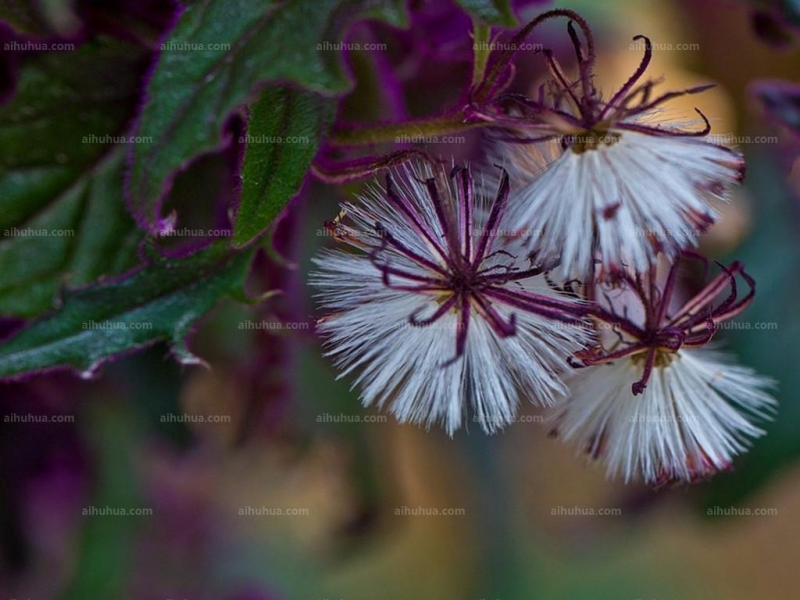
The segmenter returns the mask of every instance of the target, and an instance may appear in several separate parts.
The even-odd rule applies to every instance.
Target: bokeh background
[[[585,16],[599,37],[599,81],[604,90],[623,83],[641,59],[641,47],[630,45],[633,35],[644,33],[656,44],[650,77],[664,76],[670,90],[710,81],[719,85],[701,96],[674,102],[677,111],[699,107],[711,118],[714,134],[725,135],[747,156],[748,176],[719,223],[703,241],[703,250],[718,260],[742,259],[759,284],[756,299],[735,330],[722,331],[719,340],[745,363],[778,380],[779,413],[750,452],[710,482],[662,489],[606,481],[604,471],[548,437],[541,413],[526,406],[518,421],[501,434],[487,437],[474,423],[451,439],[440,431],[399,425],[391,418],[361,407],[347,380],[338,380],[313,333],[314,302],[305,284],[312,254],[331,241],[322,226],[361,185],[332,187],[309,179],[277,227],[276,246],[295,268],[262,252],[253,269],[253,286],[284,293],[250,308],[229,300],[217,308],[196,333],[191,346],[211,367],[178,367],[162,344],[106,366],[97,380],[87,382],[65,372],[0,386],[0,577],[0,599],[255,600],[259,599],[440,600],[541,598],[551,600],[790,600],[800,597],[800,417],[798,360],[800,279],[800,176],[796,162],[797,138],[770,118],[751,90],[758,79],[799,79],[798,45],[775,47],[753,25],[754,3],[736,0],[576,0],[520,6],[522,21],[553,5],[573,8]],[[340,121],[366,121],[432,114],[456,102],[470,76],[471,41],[468,17],[447,0],[410,1],[411,31],[365,22],[350,28],[347,43],[382,43],[384,50],[342,52],[357,83],[340,107]],[[235,193],[236,142],[230,148],[200,159],[179,176],[170,199],[188,227],[210,222],[203,206],[224,207]],[[479,161],[482,137],[470,134],[461,142],[428,145],[433,152]],[[540,59],[530,53],[520,58],[521,90],[542,74]],[[563,22],[532,37],[565,54]],[[8,417],[22,412],[71,418],[22,423]],[[123,21],[130,7],[120,1],[117,14]],[[166,17],[148,23],[156,31],[170,20]],[[789,12],[798,6],[788,1],[774,3]]]

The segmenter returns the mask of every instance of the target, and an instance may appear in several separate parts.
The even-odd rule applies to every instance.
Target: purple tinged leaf
[[[59,286],[67,279],[72,285],[85,283],[101,275],[118,274],[131,266],[128,260],[136,246],[124,243],[135,226],[123,208],[120,152],[113,156],[114,143],[132,117],[146,53],[136,46],[105,39],[70,52],[29,53],[22,57],[15,92],[0,108],[0,196],[4,205],[0,215],[0,314],[30,317],[51,309]]]
[[[298,192],[321,140],[333,120],[336,106],[335,102],[310,92],[283,87],[266,89],[251,108],[246,139],[246,147],[241,172],[241,198],[234,227],[233,245],[238,248],[244,247],[265,231],[286,205]]]
[[[350,22],[363,17],[380,18],[396,25],[405,25],[405,11],[400,1],[379,4],[368,0],[346,3],[335,0],[298,0],[285,6],[266,0],[204,0],[186,6],[175,27],[163,41],[161,55],[148,85],[147,98],[141,110],[137,134],[148,141],[131,147],[128,192],[129,207],[141,227],[155,234],[162,233],[171,223],[160,214],[164,196],[170,189],[172,177],[198,155],[212,151],[223,143],[221,132],[228,116],[249,99],[258,87],[271,82],[289,81],[326,95],[342,94],[351,87],[342,65],[340,51],[331,52],[327,45],[340,43]]]
[[[30,323],[0,345],[0,379],[17,379],[29,373],[70,367],[84,378],[92,378],[104,362],[124,353],[134,351],[164,340],[171,344],[173,355],[181,364],[197,364],[203,362],[187,348],[187,339],[197,321],[224,296],[241,297],[251,258],[250,253],[231,254],[222,241],[182,258],[163,257],[152,251],[148,263],[117,279],[96,283],[81,289],[66,291],[59,309]]]

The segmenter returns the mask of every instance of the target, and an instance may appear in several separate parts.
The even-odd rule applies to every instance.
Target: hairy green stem
[[[457,133],[484,126],[482,122],[465,122],[461,114],[454,114],[437,117],[402,122],[388,123],[378,123],[366,125],[343,125],[335,128],[328,142],[335,146],[346,147],[372,145],[388,143],[396,143],[437,142],[436,137]]]

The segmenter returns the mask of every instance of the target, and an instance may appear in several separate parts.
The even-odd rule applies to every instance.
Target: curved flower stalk
[[[503,231],[509,194],[508,176],[504,173],[495,196],[474,184],[469,168],[456,166],[449,175],[438,165],[417,162],[388,174],[383,188],[374,188],[357,204],[343,205],[343,218],[328,226],[343,248],[324,251],[315,261],[319,270],[310,279],[329,314],[317,323],[343,376],[355,372],[364,405],[388,406],[401,422],[426,423],[442,422],[449,435],[459,428],[469,406],[487,432],[493,432],[512,421],[523,393],[539,404],[550,405],[566,391],[558,375],[568,367],[566,358],[583,346],[589,332],[583,319],[587,307],[555,290],[515,241],[514,232]]]
[[[553,435],[575,444],[593,458],[603,460],[611,477],[622,476],[626,482],[640,476],[649,484],[663,484],[674,480],[695,481],[730,468],[734,456],[746,450],[749,440],[764,433],[750,421],[771,416],[776,401],[766,392],[775,382],[733,362],[730,358],[706,347],[722,322],[742,312],[754,297],[754,282],[740,263],[733,263],[679,308],[674,301],[678,265],[673,263],[665,279],[657,277],[655,269],[647,276],[624,273],[596,286],[596,295],[600,295],[595,312],[601,334],[596,347],[578,354],[584,367],[568,380],[570,399],[552,411]],[[749,287],[742,297],[738,277]]]
[[[470,117],[484,119],[495,131],[494,157],[510,170],[514,190],[512,217],[541,233],[529,238],[528,247],[544,260],[560,256],[562,274],[588,276],[597,260],[607,269],[622,269],[629,266],[638,271],[648,271],[660,252],[672,257],[696,243],[696,239],[717,217],[715,201],[725,201],[728,188],[743,179],[744,163],[740,155],[726,147],[709,142],[710,124],[704,113],[696,110],[704,126],[698,130],[687,130],[665,117],[662,105],[673,98],[705,91],[709,85],[655,95],[656,80],[642,80],[652,57],[652,43],[644,35],[633,38],[644,46],[644,57],[635,72],[610,98],[604,98],[594,86],[595,51],[592,31],[580,16],[568,10],[553,10],[538,17],[519,33],[514,41],[521,42],[537,24],[556,17],[569,17],[568,32],[577,56],[578,78],[573,82],[549,50],[543,51],[551,79],[539,88],[537,99],[502,92],[487,98],[488,90],[503,89],[495,83],[507,73],[513,53],[506,53],[496,63],[467,111]],[[587,44],[583,44],[572,22],[581,28]]]

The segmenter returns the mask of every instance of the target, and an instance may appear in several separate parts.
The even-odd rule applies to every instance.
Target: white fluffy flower
[[[730,467],[734,456],[746,450],[749,440],[764,433],[752,421],[770,416],[776,403],[767,391],[775,383],[707,347],[722,322],[743,312],[755,294],[755,284],[740,262],[720,267],[722,272],[691,297],[682,297],[678,275],[683,264],[662,262],[662,271],[655,267],[645,275],[619,271],[611,280],[595,282],[593,315],[598,319],[597,345],[576,355],[585,365],[568,378],[569,398],[552,412],[555,436],[577,445],[579,450],[605,463],[610,477],[622,476],[626,482],[640,477],[652,485],[676,480],[694,481]]]
[[[659,252],[673,258],[684,248],[696,245],[696,239],[717,217],[715,201],[725,201],[728,187],[743,178],[743,157],[730,149],[711,142],[709,120],[698,110],[705,128],[691,131],[665,118],[662,104],[675,97],[702,92],[710,86],[706,85],[653,97],[656,81],[641,81],[652,58],[652,44],[644,35],[633,39],[644,43],[644,58],[634,73],[610,98],[600,94],[593,82],[596,57],[593,36],[586,22],[572,11],[558,9],[539,16],[517,36],[523,38],[542,21],[565,17],[580,26],[586,40],[586,48],[570,24],[570,33],[578,63],[578,78],[572,81],[548,49],[543,51],[551,77],[534,98],[503,92],[493,96],[504,68],[513,54],[507,54],[490,72],[489,81],[474,93],[469,115],[492,123],[495,138],[494,159],[509,170],[514,191],[509,215],[532,233],[527,246],[542,262],[559,259],[563,276],[591,277],[595,261],[600,261],[605,271],[631,268],[642,273],[655,264]]]
[[[731,467],[733,457],[747,449],[749,439],[762,435],[764,431],[751,423],[754,418],[766,418],[774,411],[775,400],[766,392],[774,382],[730,361],[727,357],[707,349],[682,349],[657,361],[645,391],[640,395],[633,395],[630,383],[640,377],[642,370],[641,357],[628,357],[607,365],[597,365],[578,372],[568,380],[571,398],[553,412],[558,438],[577,444],[580,450],[605,462],[610,477],[622,477],[626,482],[641,477],[646,483],[655,484],[676,480],[693,481]]]
[[[717,219],[714,201],[724,201],[728,186],[741,179],[743,160],[729,149],[692,137],[656,136],[646,133],[613,129],[604,134],[605,140],[593,145],[574,143],[562,152],[558,142],[549,141],[538,144],[501,143],[498,153],[502,156],[512,178],[511,218],[533,230],[528,248],[543,260],[560,258],[562,274],[589,275],[596,257],[605,269],[620,269],[625,265],[642,272],[651,267],[659,250],[673,257],[681,248],[695,246],[697,236]]]
[[[315,262],[319,270],[310,279],[328,313],[317,326],[343,376],[354,372],[364,405],[388,406],[400,421],[427,424],[441,422],[450,435],[460,427],[469,406],[485,430],[491,432],[513,421],[521,397],[549,406],[566,390],[558,375],[568,367],[565,359],[580,347],[586,333],[578,324],[579,304],[553,290],[523,252],[516,252],[500,228],[508,196],[508,177],[504,176],[496,196],[479,189],[475,195],[469,170],[455,168],[450,176],[423,164],[389,176],[385,188],[373,189],[357,204],[343,207],[353,226],[336,223],[334,235],[351,249],[324,250]]]

